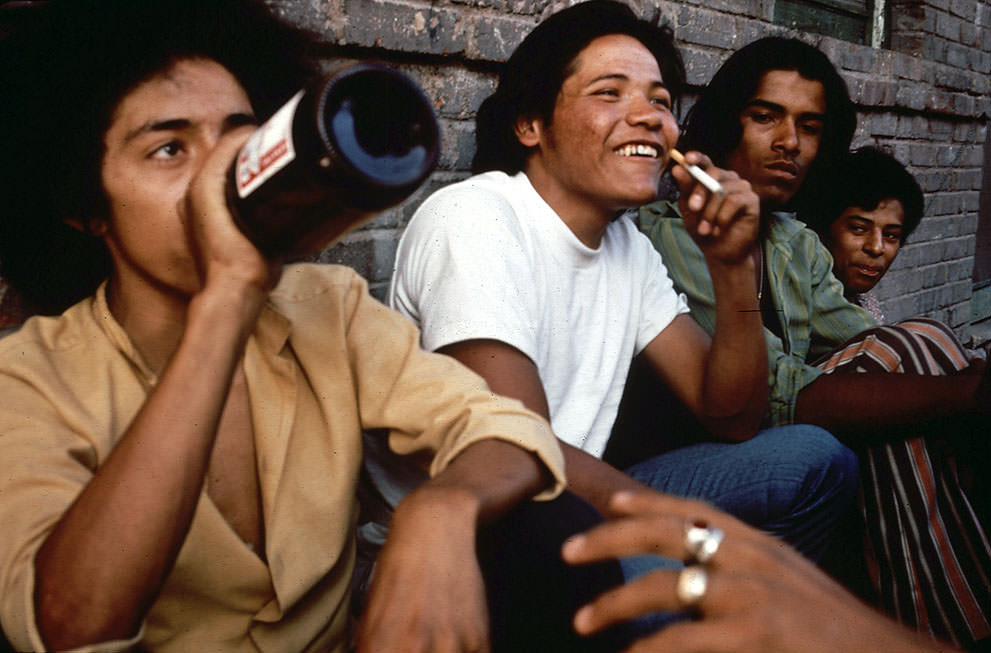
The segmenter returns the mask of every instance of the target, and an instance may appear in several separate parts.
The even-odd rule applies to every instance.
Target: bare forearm
[[[564,455],[569,489],[594,507],[604,515],[608,515],[610,499],[614,493],[624,490],[633,491],[641,491],[649,489],[631,477],[599,459],[569,444],[562,442],[561,444]]]
[[[767,398],[767,358],[762,325],[754,280],[754,267],[749,257],[742,263],[732,267],[724,267],[713,262],[709,263],[716,304],[716,322],[703,383],[703,421],[715,434],[732,439],[745,439],[755,434],[765,411]]]
[[[216,430],[232,377],[257,308],[254,300],[242,304],[226,293],[194,299],[183,338],[156,386],[113,451],[46,540],[36,559],[38,624],[46,643],[54,650],[133,635],[168,574],[185,537],[201,491]]]
[[[756,250],[760,217],[760,200],[749,184],[733,171],[718,168],[703,154],[692,150],[685,154],[686,161],[699,166],[720,182],[723,193],[711,193],[700,185],[680,165],[672,168],[672,174],[679,187],[682,218],[686,230],[703,254],[713,287],[716,310],[715,331],[706,349],[703,376],[682,391],[682,398],[707,428],[716,435],[727,439],[742,440],[755,435],[766,406],[767,382],[767,363],[757,295]]]
[[[358,651],[429,650],[487,650],[488,634],[484,587],[475,552],[479,525],[497,517],[549,485],[551,476],[536,456],[508,442],[491,439],[475,442],[460,453],[446,469],[404,499],[393,515],[389,537],[379,557],[369,596],[357,633]]]
[[[865,430],[900,426],[915,423],[921,420],[972,412],[980,409],[974,397],[981,376],[977,374],[963,374],[951,376],[929,376],[888,373],[854,373],[850,374],[823,374],[799,392],[795,409],[795,420],[854,434]]]
[[[543,464],[534,454],[506,441],[495,439],[487,439],[472,444],[459,454],[444,471],[429,481],[409,498],[417,499],[421,493],[433,497],[456,497],[455,501],[462,505],[466,514],[479,523],[485,523],[503,514],[517,504],[548,488],[551,482],[551,475]]]
[[[462,343],[444,348],[441,352],[452,356],[481,375],[486,381],[493,392],[518,399],[527,407],[549,420],[549,408],[540,378],[535,365],[519,351],[505,344],[493,341],[476,341]],[[624,489],[644,490],[644,486],[602,461],[564,442],[559,440],[564,456],[569,489],[598,509],[604,510],[611,495],[616,491]]]

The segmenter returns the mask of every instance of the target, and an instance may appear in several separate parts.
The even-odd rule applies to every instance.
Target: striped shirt
[[[875,591],[874,602],[898,620],[928,634],[965,646],[991,636],[991,545],[959,480],[957,459],[951,442],[929,427],[903,428],[900,439],[864,447],[860,452],[862,479],[861,505],[865,526],[865,552]],[[767,420],[774,425],[791,422],[798,392],[822,373],[894,372],[933,375],[952,374],[968,365],[967,355],[948,328],[930,319],[908,320],[897,325],[876,327],[870,313],[844,299],[840,282],[832,274],[833,259],[814,234],[801,223],[780,213],[771,216],[763,246],[765,260],[765,292],[770,292],[782,324],[781,338],[765,328],[770,367],[771,404]],[[715,317],[713,291],[703,256],[685,230],[676,208],[668,203],[655,203],[640,210],[640,226],[659,250],[677,290],[686,294],[694,317],[711,335]],[[951,421],[945,432],[966,437],[965,424]]]
[[[862,482],[861,505],[864,517],[868,567],[872,577],[878,606],[904,623],[915,626],[917,630],[967,646],[991,636],[991,545],[960,480],[960,468],[970,462],[956,450],[961,439],[988,436],[981,427],[956,418],[933,424],[910,425],[899,429],[902,438],[865,447],[861,454]],[[934,320],[915,318],[894,325],[877,327],[860,334],[837,349],[818,365],[830,374],[876,372],[948,375],[968,367],[967,354],[948,327]]]

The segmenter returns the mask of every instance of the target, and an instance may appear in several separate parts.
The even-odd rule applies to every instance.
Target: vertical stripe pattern
[[[862,458],[862,508],[866,523],[868,567],[872,574],[879,606],[902,622],[962,646],[991,636],[991,579],[991,545],[959,481],[955,459],[950,444],[937,435],[922,433],[912,438],[867,447]],[[885,372],[937,375],[951,374],[968,366],[966,354],[947,327],[935,321],[918,317],[892,326],[881,326],[863,332],[829,354],[818,366],[828,373]]]

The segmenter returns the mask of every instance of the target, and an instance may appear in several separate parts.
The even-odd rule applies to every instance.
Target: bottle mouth
[[[318,101],[320,136],[336,159],[335,163],[348,169],[360,179],[389,188],[414,190],[436,166],[439,152],[439,128],[429,101],[417,85],[396,70],[377,64],[357,64],[336,75],[332,84],[327,85]]]

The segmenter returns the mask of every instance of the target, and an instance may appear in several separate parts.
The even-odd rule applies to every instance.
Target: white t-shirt
[[[631,360],[680,313],[689,311],[684,298],[676,293],[657,252],[626,215],[609,225],[598,250],[585,246],[534,189],[523,172],[511,177],[502,172],[486,172],[435,192],[416,211],[399,244],[388,303],[421,327],[423,348],[431,350],[469,339],[494,339],[515,347],[535,362],[548,400],[552,427],[560,439],[600,457],[612,429]]]

